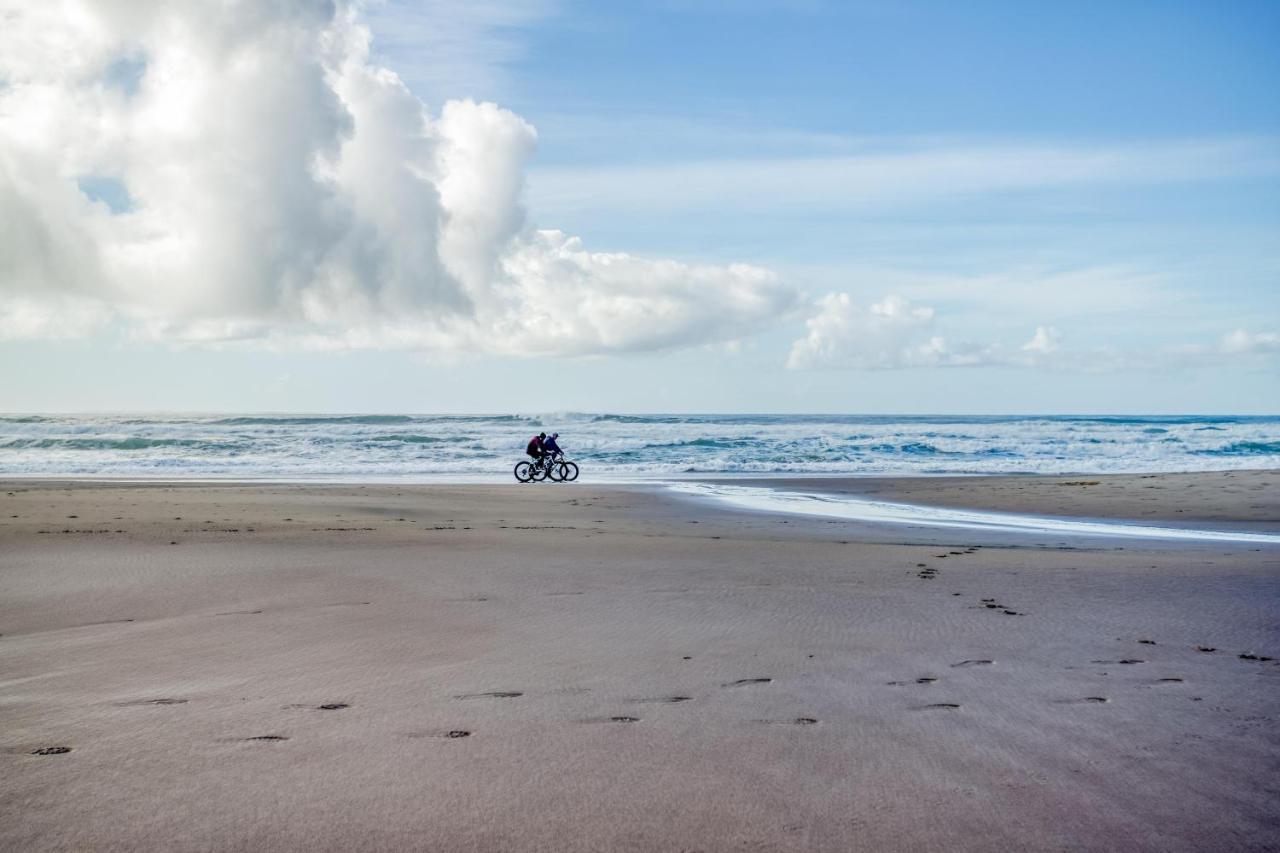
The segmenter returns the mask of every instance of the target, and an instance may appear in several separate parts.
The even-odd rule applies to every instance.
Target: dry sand
[[[1280,641],[1280,548],[933,533],[803,517],[734,512],[642,487],[530,486],[236,486],[9,482],[0,488],[0,848],[7,850],[1259,850],[1280,848],[1280,663]],[[1191,524],[1200,519],[1280,530],[1280,476],[1251,474],[1060,479],[1100,483],[1065,487],[1046,477],[831,483],[900,500]]]

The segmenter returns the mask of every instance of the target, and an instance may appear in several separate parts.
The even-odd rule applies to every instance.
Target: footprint
[[[1177,677],[1167,677],[1158,679],[1159,683],[1183,683],[1184,679]]]
[[[456,739],[465,738],[471,736],[472,732],[468,730],[458,729],[452,729],[448,730],[437,730],[409,732],[403,736],[416,739],[423,738]]]
[[[213,615],[217,616],[244,615],[255,615],[262,614],[264,611],[260,609],[254,610],[245,610],[221,612]]]
[[[286,736],[276,735],[264,735],[260,736],[254,736],[242,739],[249,742],[269,742],[286,741],[290,738]]]
[[[986,659],[969,659],[951,665],[955,668],[986,665],[992,665],[994,661]]]
[[[759,723],[771,725],[793,725],[804,726],[817,724],[819,720],[815,718],[805,717],[797,717],[788,719],[766,719],[758,720]]]
[[[585,723],[632,723],[639,722],[640,718],[632,716],[613,716],[609,717],[588,718],[579,721]]]
[[[34,750],[29,754],[42,756],[53,755],[59,755],[71,752],[72,748],[64,746],[53,746],[49,747],[44,747]]]
[[[491,691],[487,692],[473,693],[456,695],[454,698],[459,699],[500,698],[515,698],[525,695],[519,691]]]
[[[759,678],[749,678],[741,679],[723,684],[724,687],[731,687],[771,683],[773,678],[761,677]]]
[[[681,695],[674,695],[670,696],[633,699],[631,701],[639,703],[652,703],[673,704],[692,701],[692,697]]]
[[[1096,664],[1116,664],[1129,665],[1145,663],[1145,661],[1141,659],[1135,659],[1125,658],[1127,659],[1113,660],[1092,660],[1091,663]]]
[[[317,710],[325,710],[325,711],[346,709],[351,706],[347,703],[337,702],[335,703],[327,703],[317,706]]]
[[[1064,704],[1104,704],[1110,702],[1109,698],[1100,696],[1088,696],[1083,698],[1060,700]]]
[[[1195,648],[1197,651],[1205,653],[1211,653],[1216,651],[1215,647],[1197,645]]]
[[[1249,653],[1242,653],[1238,655],[1239,659],[1245,660],[1262,662],[1271,661],[1271,657]]]
[[[1156,645],[1156,642],[1148,639],[1140,639],[1136,641],[1140,644],[1152,645]]]
[[[913,710],[925,710],[938,709],[953,710],[958,709],[962,706],[957,703],[934,703],[913,708]]]
[[[185,704],[190,700],[175,698],[157,698],[151,699],[138,700],[116,703],[120,707],[149,706],[163,706]]]

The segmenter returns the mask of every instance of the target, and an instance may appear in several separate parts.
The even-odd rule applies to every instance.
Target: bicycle
[[[518,482],[537,482],[548,478],[554,482],[572,481],[577,479],[579,472],[578,465],[563,458],[563,453],[548,455],[532,461],[527,460],[517,463],[513,473]]]
[[[565,459],[563,453],[557,453],[549,464],[548,475],[553,481],[570,482],[576,480],[579,474],[579,466],[574,462]]]
[[[528,460],[524,460],[516,464],[513,472],[517,481],[523,483],[539,481],[547,477],[548,471],[541,459],[532,461]]]

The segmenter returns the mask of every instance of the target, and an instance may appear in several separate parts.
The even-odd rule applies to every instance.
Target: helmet
[[[552,439],[557,439],[558,437],[558,431],[557,433],[553,433],[551,436]]]

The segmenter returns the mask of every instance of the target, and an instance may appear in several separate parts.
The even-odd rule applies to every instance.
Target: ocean
[[[1020,416],[634,415],[564,413],[540,415],[0,415],[0,476],[214,478],[301,480],[509,480],[529,437],[540,430],[561,433],[560,445],[581,465],[583,482],[709,475],[880,475],[1155,472],[1280,467],[1280,417],[1182,416]]]

